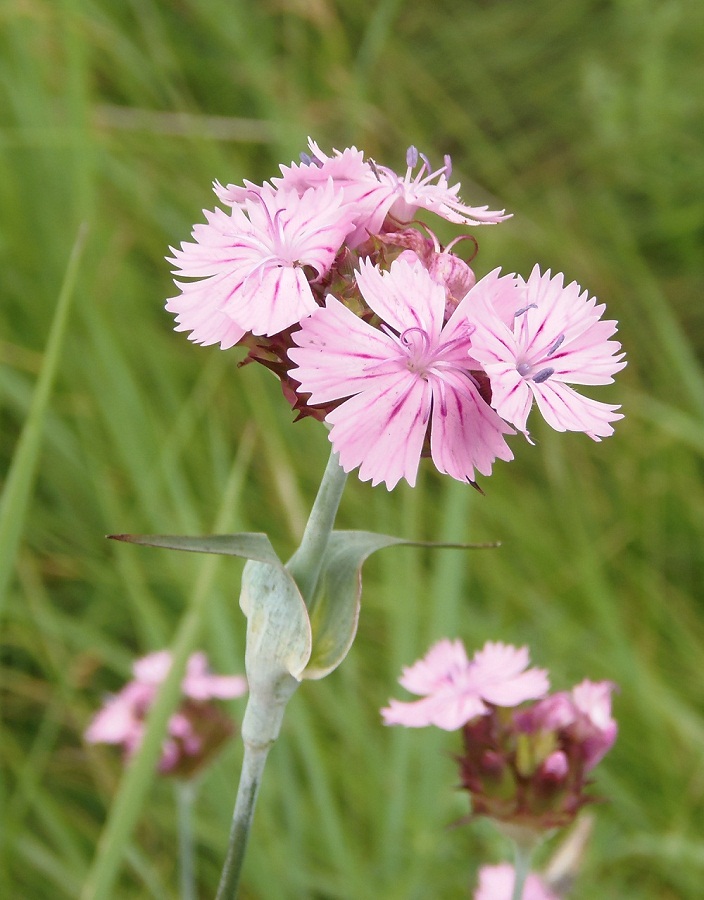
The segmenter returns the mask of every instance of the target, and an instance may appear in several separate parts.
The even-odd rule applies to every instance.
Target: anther
[[[534,383],[539,384],[544,382],[550,378],[554,373],[554,368],[548,367],[541,370],[534,375],[532,379]]]
[[[556,340],[551,347],[547,350],[546,355],[548,357],[553,355],[565,340],[565,336],[563,332]]]

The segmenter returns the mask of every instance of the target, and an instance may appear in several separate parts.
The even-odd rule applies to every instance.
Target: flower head
[[[513,707],[527,700],[542,697],[548,690],[547,676],[544,670],[528,669],[529,657],[527,648],[518,648],[500,643],[489,642],[469,660],[462,642],[444,639],[435,644],[424,658],[404,670],[399,682],[408,690],[424,698],[410,703],[393,700],[381,711],[386,725],[400,724],[409,727],[422,727],[432,725],[448,730],[456,730],[474,718],[488,715],[492,706]]]
[[[300,162],[280,166],[281,174],[260,185],[247,181],[240,185],[214,183],[215,193],[228,210],[205,211],[206,223],[194,226],[192,240],[171,251],[179,294],[166,302],[177,324],[195,343],[247,347],[246,363],[258,362],[274,372],[298,418],[309,416],[328,422],[332,443],[346,472],[358,469],[360,478],[392,489],[402,478],[414,486],[421,457],[431,457],[438,471],[474,485],[476,474],[489,475],[495,460],[514,458],[505,438],[517,429],[527,434],[527,420],[534,401],[553,429],[583,431],[595,440],[612,434],[619,407],[586,397],[573,386],[607,384],[625,364],[619,343],[611,339],[617,323],[601,318],[604,308],[573,282],[565,287],[563,277],[535,268],[527,280],[495,270],[478,281],[470,263],[454,251],[461,240],[478,244],[472,234],[460,234],[443,247],[430,228],[415,218],[420,209],[462,225],[492,224],[507,218],[503,211],[466,205],[459,197],[460,183],[451,184],[452,166],[448,155],[437,168],[413,146],[408,149],[403,175],[375,162],[354,146],[327,154],[311,138]]]
[[[201,280],[176,283],[182,293],[168,301],[167,310],[177,314],[177,330],[191,331],[190,340],[204,344],[219,343],[223,349],[239,342],[247,332],[257,335],[273,335],[297,323],[318,308],[310,285],[327,274],[346,236],[353,226],[353,218],[348,207],[342,204],[342,193],[335,191],[330,180],[324,185],[307,189],[301,197],[295,190],[276,190],[267,184],[255,191],[246,191],[241,205],[234,205],[229,215],[219,209],[205,212],[207,224],[194,226],[194,243],[183,242],[180,249],[172,249],[176,274]]]
[[[487,816],[512,825],[539,831],[569,825],[583,806],[594,799],[587,795],[588,774],[614,743],[617,727],[610,713],[610,696],[614,686],[611,682],[594,683],[585,681],[570,692],[558,692],[503,716],[492,709],[488,716],[466,723],[463,729],[464,753],[458,759],[463,787],[471,794],[473,814]]]
[[[503,864],[482,866],[479,872],[479,881],[472,900],[512,900],[515,877],[515,869],[509,864]],[[524,885],[523,900],[557,900],[556,896],[537,874],[529,874]]]
[[[446,290],[419,261],[398,258],[384,274],[368,261],[361,261],[356,277],[357,287],[367,305],[382,321],[378,329],[356,315],[330,294],[325,307],[316,311],[292,337],[298,347],[288,352],[296,367],[289,374],[300,383],[299,393],[310,394],[310,404],[344,401],[325,417],[332,426],[330,439],[346,472],[358,467],[360,479],[384,484],[391,490],[402,477],[414,486],[421,454],[429,435],[430,454],[438,470],[460,480],[473,481],[475,469],[489,475],[494,460],[513,458],[503,436],[511,431],[482,397],[477,380],[470,370],[469,347],[473,328],[468,318],[468,298],[459,305],[445,324]]]
[[[618,342],[609,339],[616,330],[616,322],[600,320],[604,308],[575,282],[564,287],[563,275],[542,274],[536,265],[527,281],[517,279],[512,303],[510,293],[504,291],[497,300],[474,304],[471,321],[477,326],[472,337],[471,355],[482,365],[490,379],[492,392],[491,404],[501,417],[525,433],[528,415],[534,400],[547,422],[558,431],[584,431],[595,440],[611,435],[614,430],[610,423],[622,417],[618,406],[595,401],[574,390],[569,384],[599,385],[612,382],[614,374],[625,366]]]
[[[243,676],[219,676],[211,673],[204,653],[195,653],[189,658],[182,685],[183,698],[180,706],[170,719],[159,765],[159,772],[180,776],[190,776],[207,761],[233,731],[233,723],[211,700],[242,696],[248,688]],[[85,739],[90,743],[106,743],[122,746],[126,758],[131,757],[141,745],[147,715],[153,703],[160,685],[165,680],[171,665],[171,654],[167,651],[159,651],[136,661],[133,667],[134,680],[129,682],[121,691],[107,699],[103,707],[94,717],[85,732]]]

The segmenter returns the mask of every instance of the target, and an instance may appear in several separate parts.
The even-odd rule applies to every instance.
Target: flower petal
[[[434,281],[419,259],[414,263],[405,258],[395,260],[388,272],[382,272],[369,260],[362,260],[356,277],[359,288],[368,305],[389,325],[399,333],[411,328],[419,328],[426,332],[432,343],[437,341],[442,327],[445,304],[445,292],[443,286]]]
[[[431,436],[431,456],[438,470],[462,481],[473,481],[475,469],[484,475],[490,475],[494,459],[511,460],[514,456],[502,435],[514,432],[482,398],[471,380],[454,369],[443,372],[442,380],[436,376],[432,377],[433,400]]]
[[[449,691],[444,694],[434,694],[417,701],[406,703],[392,699],[388,707],[381,710],[385,725],[402,725],[408,727],[424,727],[432,725],[448,731],[456,730],[477,716],[484,715],[488,710],[485,704],[475,695]]]
[[[390,491],[402,477],[413,487],[415,483],[431,405],[431,392],[427,382],[405,370],[378,380],[374,389],[367,390],[346,401],[325,417],[333,426],[329,436],[334,448],[340,455],[340,463],[346,473],[359,466],[359,477],[362,481],[371,480],[373,485],[384,482]]]
[[[425,695],[433,692],[446,682],[452,674],[466,670],[470,664],[463,643],[459,640],[444,639],[435,643],[423,658],[403,670],[399,683],[409,691],[419,695]]]
[[[614,428],[609,424],[624,417],[617,411],[621,406],[600,402],[584,396],[562,383],[549,380],[541,384],[529,383],[541,413],[550,426],[559,431],[583,431],[594,440],[598,441],[613,434]]]
[[[397,347],[392,339],[379,330],[371,327],[331,295],[327,295],[325,307],[317,310],[292,337],[298,346],[288,350],[288,357],[298,365],[290,375],[301,384],[299,392],[312,394],[309,403],[318,404],[349,397],[363,390],[373,389],[379,384],[383,385],[389,374],[400,370]]]

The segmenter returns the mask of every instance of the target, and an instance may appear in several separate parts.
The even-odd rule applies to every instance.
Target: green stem
[[[296,582],[307,605],[312,599],[320,572],[322,561],[345,485],[347,476],[339,464],[339,455],[332,450],[299,547],[285,566]]]
[[[175,792],[177,808],[179,851],[179,859],[181,900],[196,900],[196,888],[194,858],[193,818],[193,808],[196,790],[195,781],[181,781],[175,782]]]
[[[514,864],[515,878],[512,896],[512,900],[522,900],[525,884],[530,870],[533,848],[523,844],[517,840],[513,840],[514,854]]]
[[[246,743],[240,780],[230,833],[228,852],[217,893],[216,900],[232,900],[236,897],[256,803],[267,756],[271,745],[263,745],[255,746]]]
[[[279,733],[286,705],[300,683],[290,675],[278,678],[270,691],[251,692],[242,725],[244,752],[241,774],[229,838],[228,852],[221,876],[216,900],[232,900],[236,897],[263,772],[268,753]]]

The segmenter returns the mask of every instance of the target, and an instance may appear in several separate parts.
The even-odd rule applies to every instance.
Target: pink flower
[[[367,239],[368,235],[395,229],[398,225],[412,221],[418,209],[424,208],[453,223],[476,225],[497,223],[509,217],[502,211],[490,211],[487,206],[477,207],[467,206],[459,198],[460,183],[450,186],[451,158],[445,155],[443,166],[433,171],[428,159],[413,147],[409,147],[406,155],[407,169],[402,177],[391,169],[364,159],[364,153],[353,146],[342,151],[334,150],[332,157],[325,154],[316,142],[309,138],[309,154],[302,154],[303,163],[280,167],[283,176],[270,179],[276,187],[296,190],[301,194],[310,187],[319,185],[331,178],[336,188],[342,188],[345,202],[355,210],[357,227],[348,239],[349,246],[356,247]],[[231,204],[242,202],[246,190],[254,186],[247,184],[245,188],[229,185],[225,188],[216,183],[216,192],[223,202]],[[414,173],[420,159],[420,168]]]
[[[326,155],[314,141],[309,138],[310,154],[301,154],[302,162],[280,167],[282,175],[271,179],[271,183],[279,190],[294,191],[300,197],[311,188],[321,188],[331,181],[336,191],[342,191],[343,203],[355,227],[351,229],[346,239],[347,246],[354,248],[368,239],[370,231],[375,232],[381,229],[388,208],[389,186],[381,182],[370,165],[364,158],[363,152],[354,147],[348,148],[343,151],[333,150],[333,156]],[[215,191],[221,201],[228,205],[240,205],[253,191],[258,192],[264,189],[245,181],[245,187],[229,184],[225,187],[215,182]]]
[[[220,343],[223,349],[233,346],[248,332],[257,335],[273,335],[297,323],[318,308],[310,285],[327,274],[346,236],[353,226],[353,218],[348,207],[342,204],[342,195],[328,181],[324,186],[307,190],[301,197],[293,190],[276,191],[269,185],[245,193],[241,206],[234,205],[229,215],[221,210],[205,211],[207,224],[195,225],[193,232],[194,243],[182,242],[180,250],[172,248],[176,274],[201,280],[186,283],[176,282],[182,293],[168,301],[166,308],[176,314],[177,330],[191,331],[190,340],[204,344]]]
[[[228,699],[242,696],[247,691],[247,682],[243,676],[221,676],[210,673],[206,655],[201,652],[195,652],[189,657],[181,687],[184,696],[201,701],[212,699]],[[133,672],[138,683],[158,687],[167,677],[171,664],[171,655],[169,651],[158,651],[136,661],[133,666]]]
[[[247,690],[247,681],[243,676],[237,675],[226,676],[212,674],[209,668],[206,655],[201,652],[195,652],[188,660],[186,672],[182,685],[182,689],[185,696],[198,701],[203,701],[213,699],[227,699],[234,698],[244,695]]]
[[[585,680],[568,692],[560,692],[547,697],[530,709],[517,715],[517,724],[523,733],[555,732],[563,744],[570,747],[569,755],[577,761],[585,773],[591,771],[614,744],[618,732],[617,724],[611,714],[611,695],[616,686],[611,681],[595,682]]]
[[[297,366],[289,374],[300,383],[299,393],[310,394],[310,405],[345,400],[324,418],[333,426],[329,437],[346,473],[359,466],[359,479],[385,483],[390,490],[403,478],[414,486],[420,459],[429,430],[430,454],[438,470],[462,481],[473,481],[475,469],[489,475],[494,460],[513,458],[503,436],[512,431],[484,401],[469,367],[470,336],[473,328],[468,319],[468,300],[463,301],[443,326],[446,291],[417,260],[397,259],[384,274],[370,262],[362,260],[356,278],[358,289],[371,310],[382,320],[381,328],[374,328],[329,294],[325,307],[317,310],[292,337],[297,346],[288,355]]]
[[[172,774],[189,774],[200,766],[232,731],[232,724],[211,702],[213,698],[223,699],[241,696],[247,691],[247,680],[241,676],[218,676],[210,673],[205,655],[195,652],[188,660],[186,673],[182,682],[183,702],[169,720],[166,738],[163,743],[159,771]],[[126,758],[131,757],[141,745],[147,715],[155,699],[159,686],[167,676],[171,663],[171,655],[167,650],[148,655],[133,664],[134,680],[125,685],[120,692],[108,698],[86,729],[85,738],[89,743],[104,743],[122,746]]]
[[[450,187],[448,181],[452,169],[450,156],[444,156],[444,165],[433,171],[428,158],[411,145],[406,154],[407,169],[403,177],[399,177],[393,170],[382,166],[374,167],[381,182],[391,188],[385,206],[385,213],[402,223],[411,222],[419,208],[424,208],[453,223],[470,225],[493,224],[511,217],[503,211],[489,210],[487,206],[473,207],[465,204],[457,197],[461,186],[459,182]],[[420,158],[422,165],[413,174]]]
[[[513,305],[506,305],[512,295],[503,291],[497,303],[486,302],[474,304],[471,320],[477,327],[472,336],[471,356],[482,364],[491,381],[492,397],[491,404],[501,417],[525,433],[528,415],[534,399],[548,424],[558,431],[583,431],[595,440],[611,435],[614,429],[610,423],[621,418],[618,406],[595,401],[575,391],[569,384],[599,385],[612,382],[614,374],[625,366],[618,342],[608,340],[616,330],[616,322],[600,320],[604,308],[574,281],[564,288],[562,273],[552,277],[549,270],[542,275],[536,265],[527,282],[517,278]]]
[[[529,654],[527,649],[489,642],[468,661],[462,642],[445,639],[435,644],[424,658],[404,670],[398,682],[410,692],[423,696],[421,700],[407,703],[391,699],[389,707],[381,710],[385,724],[412,727],[436,726],[448,731],[458,729],[473,718],[489,714],[490,706],[513,707],[527,700],[542,697],[548,690],[547,672],[539,669],[528,669]]]
[[[122,745],[131,753],[140,742],[143,729],[143,719],[153,700],[154,692],[152,686],[135,681],[129,683],[117,694],[107,698],[103,707],[94,717],[85,732],[85,739],[90,743],[104,743]]]
[[[479,882],[474,894],[474,900],[511,900],[515,881],[515,870],[509,863],[490,866],[482,866],[479,872]],[[524,885],[523,900],[557,900],[556,895],[550,891],[541,878],[535,874],[529,874]]]
[[[332,156],[326,155],[314,141],[309,138],[310,155],[301,157],[305,160],[300,165],[292,163],[290,167],[281,166],[282,178],[271,178],[276,187],[295,188],[300,194],[309,186],[317,185],[324,179],[331,178],[336,189],[342,189],[343,198],[355,220],[355,228],[348,236],[346,242],[351,248],[355,248],[368,239],[370,233],[381,231],[387,208],[388,188],[379,179],[362,152],[355,147],[348,148],[342,151],[334,150]]]
[[[464,754],[458,757],[461,784],[471,795],[473,816],[488,816],[500,821],[538,832],[569,825],[583,807],[595,799],[585,791],[590,786],[589,772],[612,745],[616,736],[616,725],[610,714],[610,695],[614,685],[609,682],[595,684],[585,681],[571,692],[556,693],[508,713],[493,705],[487,715],[468,721],[463,728]]]

